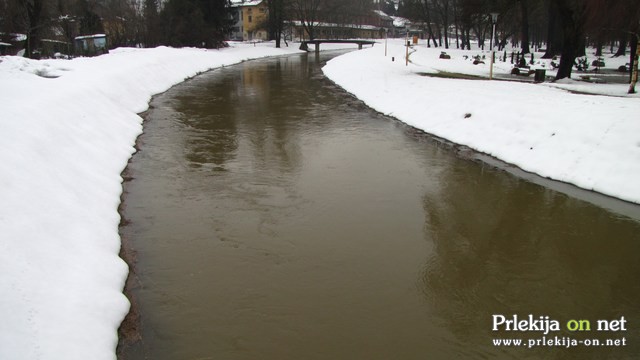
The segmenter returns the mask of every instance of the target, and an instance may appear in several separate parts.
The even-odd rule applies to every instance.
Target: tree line
[[[640,1],[636,0],[265,0],[268,6],[269,14],[265,27],[278,48],[287,23],[294,20],[299,22],[311,39],[315,38],[318,22],[362,24],[373,10],[381,10],[388,14],[407,18],[423,31],[428,45],[446,48],[453,47],[470,49],[472,39],[478,42],[480,47],[496,45],[500,50],[510,44],[520,48],[522,55],[538,49],[545,49],[545,58],[560,55],[559,78],[569,76],[576,57],[584,55],[586,45],[595,47],[599,57],[607,47],[616,56],[627,56],[627,47],[631,48],[631,57],[635,54],[640,32]],[[0,37],[15,33],[27,34],[26,56],[31,56],[33,45],[40,39],[60,34],[70,42],[75,35],[108,32],[111,47],[126,46],[142,46],[151,47],[159,45],[209,47],[222,47],[233,23],[229,0],[0,0]],[[491,38],[491,21],[488,13],[498,13],[495,38]]]
[[[151,47],[160,45],[181,46],[216,47],[222,46],[231,25],[228,0],[0,0],[0,41],[10,42],[16,34],[26,34],[25,56],[32,57],[35,46],[41,39],[60,39],[71,44],[76,36],[103,33],[108,33],[110,48],[126,46]]]
[[[102,33],[108,33],[110,47],[133,46],[152,47],[160,45],[206,47],[213,48],[222,46],[229,34],[234,20],[232,15],[231,0],[0,0],[0,41],[9,41],[12,34],[27,34],[27,45],[25,56],[32,57],[34,45],[43,39],[63,39],[71,44],[75,36]],[[279,42],[283,32],[285,22],[295,18],[301,19],[313,34],[314,21],[360,16],[371,8],[371,0],[265,0],[269,8],[267,27],[271,38]]]
[[[399,15],[423,24],[429,46],[441,46],[448,49],[455,42],[456,48],[470,49],[471,39],[477,40],[480,47],[495,44],[500,51],[509,44],[519,48],[523,55],[538,49],[545,49],[544,59],[561,55],[557,78],[569,77],[576,57],[585,56],[585,47],[590,46],[596,48],[596,56],[602,56],[604,48],[608,46],[615,56],[624,56],[629,45],[631,49],[631,57],[635,54],[640,32],[640,1],[636,0],[402,0],[397,12]],[[498,13],[495,39],[491,39],[492,27],[490,13]]]

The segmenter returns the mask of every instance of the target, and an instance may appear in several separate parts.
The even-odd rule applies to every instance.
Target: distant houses
[[[73,53],[73,44],[65,41],[48,39],[43,39],[40,41],[40,45],[38,48],[40,58],[48,58],[67,57]]]
[[[315,38],[324,39],[349,39],[358,38],[373,39],[384,38],[385,30],[381,27],[373,25],[343,24],[320,22],[316,22],[310,25],[314,27]],[[288,23],[290,34],[288,37],[297,40],[306,40],[310,39],[307,30],[301,21],[292,21]]]
[[[379,10],[373,10],[368,13],[360,16],[356,19],[358,23],[346,23],[316,22],[312,24],[306,24],[314,27],[314,32],[315,38],[332,39],[346,39],[351,38],[378,39],[386,37],[394,37],[405,33],[408,25],[408,20],[390,16]],[[310,38],[306,28],[301,21],[295,20],[288,23],[289,27],[289,38],[296,40],[306,40]]]
[[[17,55],[25,46],[26,39],[26,35],[22,34],[14,34],[0,33],[0,55]]]
[[[390,16],[379,10],[372,10],[368,13],[358,16],[353,23],[337,23],[330,21],[317,21],[310,25],[314,27],[314,37],[319,38],[337,39],[356,38],[378,39],[387,36],[393,37],[406,31],[408,20]],[[229,40],[238,41],[263,41],[268,39],[267,24],[269,14],[266,0],[231,0],[231,14],[233,22]],[[284,38],[290,40],[302,40],[309,39],[309,35],[301,20],[289,20],[285,24]]]
[[[106,34],[95,34],[93,35],[79,36],[75,37],[74,42],[74,49],[75,55],[80,56],[95,56],[108,53],[107,38]]]
[[[12,53],[13,51],[14,46],[12,44],[0,41],[0,56],[7,55],[16,55]]]
[[[234,23],[231,30],[230,40],[243,41],[254,41],[258,40],[262,41],[267,40],[268,36],[267,31],[268,9],[266,1],[260,0],[231,0],[231,12]]]
[[[34,50],[34,58],[68,58],[76,56],[95,56],[108,53],[107,38],[106,34],[94,34],[92,35],[78,36],[74,38],[74,42],[72,43],[66,41],[51,39],[39,39],[36,44],[32,45]],[[8,41],[0,41],[0,55],[22,55],[26,47],[26,35],[18,34],[12,34],[12,40]]]
[[[124,18],[111,19],[100,22],[103,26],[93,31],[106,33],[82,33],[88,30],[81,30],[79,17],[75,15],[63,15],[52,20],[45,31],[40,32],[40,36],[28,39],[25,34],[0,34],[0,55],[21,55],[26,52],[33,58],[65,58],[77,56],[95,56],[107,53],[109,45],[118,44],[129,44],[121,39],[128,36],[132,39],[129,46],[144,46],[144,40],[125,34]],[[295,19],[285,21],[282,35],[285,41],[294,41],[309,40],[309,26],[313,27],[314,38],[323,39],[377,39],[404,35],[409,29],[408,20],[390,16],[373,6],[371,10],[361,11],[364,13],[347,15],[332,13],[323,14],[326,19],[318,20],[311,24]],[[230,0],[229,13],[233,24],[225,40],[242,41],[264,41],[269,40],[268,24],[269,18],[268,0]]]

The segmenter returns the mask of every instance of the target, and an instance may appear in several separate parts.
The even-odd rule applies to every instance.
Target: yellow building
[[[232,0],[231,7],[236,9],[236,14],[233,18],[237,21],[232,32],[238,35],[232,36],[238,38],[241,33],[243,41],[258,40],[267,40],[268,36],[267,31],[268,9],[266,1],[260,0]]]

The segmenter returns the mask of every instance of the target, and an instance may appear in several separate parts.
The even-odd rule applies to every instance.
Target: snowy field
[[[118,256],[120,247],[118,207],[122,190],[121,174],[134,150],[135,139],[142,132],[142,120],[137,114],[147,109],[151,96],[203,71],[249,59],[297,53],[297,43],[278,50],[270,44],[233,44],[231,48],[215,51],[192,49],[118,49],[97,58],[34,61],[16,57],[0,57],[0,184],[2,191],[0,207],[0,319],[0,359],[115,359],[117,328],[130,307],[122,292],[128,268]],[[403,62],[404,47],[393,41],[385,58],[383,44],[333,59],[323,70],[334,81],[376,109],[426,131],[492,155],[529,171],[634,202],[640,202],[640,122],[636,119],[640,108],[638,97],[625,97],[626,85],[595,85],[574,81],[539,85],[499,81],[457,80],[428,77],[421,73],[454,72],[488,77],[488,65],[473,65],[462,57],[482,52],[449,50],[452,60],[437,60],[440,50],[417,46],[408,67]],[[574,95],[558,87],[587,92],[604,92],[622,97]],[[511,65],[496,64],[496,76],[507,75]]]
[[[627,95],[628,84],[596,84],[567,79],[556,83],[539,84],[481,79],[448,79],[432,76],[439,73],[465,74],[488,78],[489,72],[488,51],[486,64],[475,65],[463,56],[483,55],[481,51],[446,50],[451,60],[439,59],[441,49],[428,48],[421,44],[413,48],[408,67],[404,62],[405,48],[402,42],[390,41],[386,58],[384,43],[369,49],[350,53],[331,60],[323,69],[324,73],[336,83],[365,102],[368,106],[427,132],[490,155],[534,173],[632,202],[640,204],[640,99],[638,94]],[[511,63],[496,62],[494,75],[501,79],[524,79],[510,75]],[[629,60],[605,58],[608,67],[616,68]],[[576,94],[567,90],[598,94],[607,94],[616,96],[600,96]],[[535,64],[550,70],[546,75],[554,75],[549,62]],[[574,78],[579,79],[582,74],[576,72]]]
[[[130,306],[122,291],[129,268],[118,256],[120,248],[118,207],[122,190],[121,174],[134,150],[135,139],[142,132],[142,119],[136,114],[146,110],[151,96],[166,90],[175,84],[206,70],[254,58],[299,52],[294,44],[282,50],[264,44],[236,46],[219,51],[162,48],[150,49],[117,49],[106,55],[94,58],[34,61],[16,57],[0,57],[0,192],[0,320],[0,360],[45,359],[83,360],[115,359],[118,327]]]

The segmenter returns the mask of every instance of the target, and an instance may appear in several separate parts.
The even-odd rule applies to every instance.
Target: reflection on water
[[[592,205],[503,174],[455,162],[444,171],[440,189],[425,194],[426,230],[435,248],[425,268],[423,292],[458,337],[463,339],[476,338],[479,346],[486,345],[486,338],[491,336],[491,314],[519,315],[525,319],[529,314],[546,315],[564,325],[571,319],[588,319],[594,324],[600,319],[614,320],[624,316],[630,324],[640,321],[639,305],[640,283],[634,279],[640,274],[640,235],[638,223],[616,217]],[[545,354],[531,353],[527,355],[549,358],[604,358],[608,353],[613,359],[640,353],[639,344],[630,344],[628,349],[576,348],[568,352],[539,348]],[[638,327],[632,326],[627,333],[601,333],[575,334],[565,330],[559,336],[581,339],[627,337],[630,342],[639,335]],[[514,337],[529,339],[544,335],[528,332]]]
[[[217,70],[191,80],[154,99],[136,155],[127,170],[132,180],[125,184],[122,236],[129,239],[137,252],[139,288],[135,290],[142,315],[142,342],[124,349],[124,359],[334,359],[567,358],[573,359],[630,358],[640,350],[636,343],[639,322],[640,224],[563,194],[530,183],[480,163],[457,158],[450,149],[405,126],[369,110],[322,78],[319,66],[325,57],[294,56],[242,64]],[[538,338],[541,333],[492,333],[491,315],[547,315],[558,320],[627,318],[629,330],[623,333],[549,334],[581,338],[628,337],[629,345],[617,348],[499,348],[492,345],[493,337]]]

